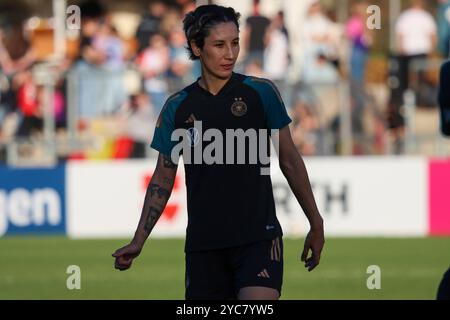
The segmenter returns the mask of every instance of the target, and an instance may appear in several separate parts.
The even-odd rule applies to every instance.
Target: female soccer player
[[[117,250],[113,255],[116,269],[127,270],[141,251],[145,242],[162,213],[171,193],[177,169],[178,155],[182,153],[186,176],[188,220],[185,248],[186,268],[186,299],[247,299],[277,300],[281,294],[283,270],[283,254],[282,231],[276,215],[268,162],[255,158],[272,140],[279,145],[278,156],[281,169],[310,223],[310,230],[306,238],[301,258],[309,272],[318,265],[324,242],[323,220],[318,211],[304,163],[292,141],[288,125],[291,121],[276,88],[269,80],[247,76],[232,72],[239,54],[239,15],[233,9],[215,5],[204,5],[187,14],[183,22],[190,59],[200,59],[203,74],[197,81],[169,98],[160,114],[151,146],[159,152],[157,166],[148,187],[141,217],[135,235],[130,244]],[[183,152],[174,152],[180,145],[180,137],[185,141]],[[179,134],[180,130],[184,130],[186,140]],[[240,141],[241,145],[235,146],[236,140]]]

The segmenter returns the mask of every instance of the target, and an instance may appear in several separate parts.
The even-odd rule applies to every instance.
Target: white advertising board
[[[141,214],[146,188],[156,164],[156,161],[125,161],[103,162],[89,162],[73,161],[68,164],[67,171],[68,195],[68,220],[67,231],[69,236],[73,238],[96,237],[131,237],[136,229]],[[179,166],[175,185],[165,211],[152,232],[152,236],[183,236],[187,224],[186,207],[186,197],[183,166]]]
[[[325,221],[325,232],[329,236],[426,236],[428,228],[427,163],[425,158],[387,158],[317,158],[305,159],[306,164],[318,207]],[[155,161],[85,162],[72,161],[67,166],[67,231],[69,236],[74,238],[95,237],[132,237],[139,220],[147,184],[155,167]],[[303,236],[309,228],[308,223],[299,204],[279,168],[273,166],[271,173],[278,217],[286,236]],[[183,166],[180,162],[175,186],[165,211],[152,233],[152,237],[184,237],[187,223],[186,194]]]

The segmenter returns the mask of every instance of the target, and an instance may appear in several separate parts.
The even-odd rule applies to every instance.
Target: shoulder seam
[[[277,96],[277,97],[281,103],[283,101],[281,95],[276,87],[271,80],[263,78],[260,78],[252,76],[248,76],[250,79],[250,81],[258,82],[263,83],[265,83],[271,86],[271,87]]]
[[[182,90],[178,92],[177,92],[169,97],[166,101],[161,111],[156,124],[156,127],[160,127],[160,124],[162,120],[163,115],[166,109],[167,109],[171,102],[177,98],[184,92],[187,94],[186,91]]]

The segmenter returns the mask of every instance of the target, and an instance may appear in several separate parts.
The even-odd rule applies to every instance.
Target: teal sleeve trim
[[[159,116],[154,133],[152,142],[151,142],[150,146],[154,149],[166,155],[170,156],[173,148],[179,141],[172,141],[171,137],[173,132],[175,129],[175,115],[178,108],[187,95],[186,91],[182,91],[176,94],[175,94],[168,98]]]
[[[252,88],[257,91],[262,101],[267,121],[267,127],[270,129],[280,129],[292,122],[292,121],[287,113],[286,108],[279,92],[273,83],[269,80],[261,78],[252,77],[248,77],[244,81],[244,83]]]

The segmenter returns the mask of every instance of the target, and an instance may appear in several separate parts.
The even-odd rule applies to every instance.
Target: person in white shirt
[[[304,55],[302,71],[302,78],[305,83],[312,84],[335,84],[338,80],[338,73],[336,69],[328,60],[336,55],[336,49],[334,31],[335,25],[323,12],[321,4],[319,0],[313,0],[308,8],[307,15],[303,27],[302,37],[303,55]]]
[[[437,25],[432,15],[425,10],[425,4],[423,0],[411,0],[411,6],[400,15],[395,26],[397,50],[400,60],[400,86],[405,90],[409,88],[409,67],[414,60],[424,59],[433,52],[437,44]]]
[[[426,61],[429,55],[435,50],[437,43],[437,26],[432,15],[425,10],[425,2],[422,0],[410,0],[410,8],[401,13],[395,25],[396,45],[394,57],[397,63],[392,64],[392,69],[398,78],[398,85],[392,86],[390,99],[388,105],[388,117],[387,115],[388,126],[393,136],[396,153],[400,153],[404,152],[405,119],[401,110],[404,101],[404,94],[406,90],[413,89],[417,96],[418,103],[423,103],[420,100],[420,90],[426,83],[423,70],[426,68]],[[416,73],[415,84],[410,83],[410,75],[413,70]],[[412,68],[415,64],[416,68]]]
[[[283,21],[284,15],[281,10],[273,19],[266,33],[263,69],[268,78],[274,81],[281,81],[286,78],[289,62],[289,46],[288,37],[283,29],[284,25]]]

